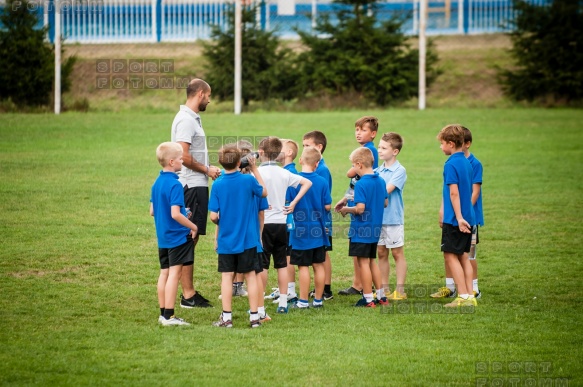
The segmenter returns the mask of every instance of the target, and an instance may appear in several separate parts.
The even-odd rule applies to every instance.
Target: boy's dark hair
[[[393,132],[389,132],[384,134],[383,133],[382,140],[390,144],[390,146],[394,149],[401,151],[403,144],[403,138],[397,133]]]
[[[355,127],[361,127],[361,128],[367,123],[368,123],[371,130],[371,131],[376,132],[378,131],[378,120],[376,117],[372,116],[365,116],[358,119],[355,123]]]
[[[470,142],[471,144],[472,142],[472,135],[471,131],[467,128],[463,126],[462,125],[462,129],[464,133],[464,143]]]
[[[210,85],[205,81],[201,79],[197,79],[195,78],[190,81],[186,89],[187,99],[192,97],[196,95],[199,91],[208,92],[210,89]]]
[[[276,159],[280,155],[282,148],[282,143],[279,138],[271,136],[273,137],[267,137],[262,140],[261,141],[258,147],[259,150],[263,150],[265,156],[271,161]]]
[[[241,152],[239,148],[238,148],[236,144],[227,144],[221,148],[218,152],[218,160],[221,165],[227,170],[232,170],[237,168],[241,159]]]
[[[326,148],[327,143],[327,139],[324,133],[320,131],[312,131],[305,134],[304,133],[303,140],[312,139],[315,145],[321,145],[322,149],[320,153],[323,154]]]
[[[461,148],[464,142],[464,132],[461,125],[457,124],[450,124],[441,129],[437,137],[438,141],[454,142],[456,148]]]

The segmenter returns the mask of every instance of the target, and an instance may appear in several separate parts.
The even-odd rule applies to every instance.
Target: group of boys
[[[322,308],[324,300],[332,300],[330,252],[332,248],[331,196],[332,178],[322,156],[326,148],[326,137],[322,132],[314,131],[303,135],[303,149],[299,161],[302,170],[297,172],[294,161],[298,152],[298,144],[292,140],[267,137],[260,142],[257,154],[260,160],[258,166],[249,144],[227,144],[218,151],[218,161],[224,169],[213,185],[208,206],[211,221],[217,225],[216,246],[221,283],[222,314],[213,326],[232,328],[232,296],[240,294],[242,279],[247,282],[250,325],[253,329],[272,318],[265,312],[264,299],[271,298],[278,303],[277,313],[288,313],[288,308]],[[354,257],[354,276],[352,286],[339,292],[343,295],[359,294],[363,297],[354,305],[371,308],[407,298],[404,288],[407,266],[404,254],[404,210],[402,194],[407,177],[405,168],[396,160],[404,142],[398,133],[384,133],[376,149],[373,143],[378,129],[378,119],[368,116],[355,121],[355,135],[360,146],[351,153],[350,184],[345,196],[335,205],[334,210],[343,216],[350,215],[349,241],[349,255]],[[476,305],[475,297],[480,295],[474,273],[475,254],[468,259],[468,251],[474,253],[477,240],[477,224],[483,225],[481,214],[481,164],[469,152],[469,143],[463,139],[468,130],[458,125],[447,125],[438,135],[443,152],[450,157],[444,166],[444,184],[440,219],[447,285],[431,297],[450,297],[460,295],[446,307]],[[181,148],[172,142],[160,144],[156,155],[163,168],[152,189],[150,212],[154,216],[158,239],[161,271],[158,283],[160,310],[159,322],[163,325],[189,325],[174,315],[174,305],[182,265],[193,264],[192,240],[197,237],[197,226],[189,220],[182,189],[176,175],[183,163]],[[278,287],[272,294],[264,298],[271,258],[277,273]],[[389,291],[389,249],[395,260],[397,282],[394,292]],[[295,289],[295,265],[299,272],[299,297]],[[314,272],[314,289],[310,292],[310,265]],[[293,217],[293,227],[287,223],[290,213]],[[243,160],[248,167],[240,168]],[[308,297],[314,297],[311,306]],[[455,284],[452,291],[451,278]]]

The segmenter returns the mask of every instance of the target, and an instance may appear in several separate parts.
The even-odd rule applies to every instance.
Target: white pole
[[[55,73],[54,96],[54,111],[56,115],[60,114],[61,106],[61,15],[60,0],[55,0],[55,31],[54,35],[55,51]]]
[[[463,0],[459,0],[458,3],[458,32],[459,34],[463,34],[464,30],[464,2]]]
[[[424,110],[426,106],[425,100],[426,92],[426,28],[427,6],[427,0],[420,0],[420,10],[419,15],[420,19],[419,28],[419,85],[418,106],[419,110]]]
[[[234,73],[234,113],[237,115],[241,114],[241,91],[242,75],[241,77],[242,69],[242,32],[241,28],[242,20],[242,13],[241,0],[235,0],[235,44]]]

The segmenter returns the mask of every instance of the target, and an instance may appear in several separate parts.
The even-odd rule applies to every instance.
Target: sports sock
[[[167,320],[171,318],[174,314],[174,309],[164,309],[164,318]]]
[[[469,294],[460,294],[459,296],[463,299],[465,300],[469,299]]]
[[[222,317],[223,321],[227,321],[232,320],[232,313],[230,310],[229,312],[223,311],[222,313]]]
[[[315,299],[314,297],[313,304],[315,306],[321,305],[323,304],[322,299]]]
[[[298,306],[303,307],[308,307],[309,305],[309,301],[307,300],[300,299],[298,302]]]
[[[261,317],[265,317],[265,308],[263,305],[262,307],[258,307],[258,313]]]
[[[259,315],[258,312],[251,312],[250,315],[250,321],[255,321],[259,319]]]
[[[160,315],[163,316],[164,316],[164,311],[165,309],[164,308],[160,308]]]
[[[331,290],[331,284],[325,284],[324,291],[324,293],[329,293],[333,292]]]
[[[279,307],[287,307],[288,302],[287,301],[287,296],[285,295],[281,295],[278,300],[279,300]]]
[[[289,282],[288,285],[288,294],[296,294],[295,285],[296,285],[295,282]]]
[[[373,295],[373,293],[369,293],[367,294],[363,294],[363,296],[365,299],[367,303],[369,303],[373,301],[374,300]]]
[[[455,290],[455,283],[453,278],[446,278],[446,286],[450,291],[454,292]]]
[[[473,282],[473,291],[477,292],[475,293],[479,292],[478,283],[478,279],[474,279]]]
[[[378,300],[379,300],[384,297],[385,297],[384,288],[381,288],[376,291],[376,294]]]

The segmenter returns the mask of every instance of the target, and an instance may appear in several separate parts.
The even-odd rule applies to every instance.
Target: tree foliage
[[[499,71],[500,80],[504,90],[509,96],[517,100],[553,99],[570,101],[583,99],[583,4],[578,0],[555,0],[545,5],[533,5],[521,0],[515,0],[514,6],[518,16],[511,22],[515,28],[510,35],[513,44],[510,53],[516,64],[516,69],[505,69]]]
[[[410,99],[418,95],[418,50],[410,48],[406,37],[401,30],[403,20],[397,16],[381,23],[377,19],[376,0],[335,0],[337,22],[333,23],[328,15],[319,16],[316,28],[317,34],[313,35],[302,31],[297,31],[308,50],[300,54],[299,62],[304,88],[313,93],[341,94],[355,92],[382,106]],[[426,69],[428,86],[435,80],[439,72],[436,68],[437,56],[430,42],[427,48]]]
[[[276,98],[287,100],[293,98],[297,91],[296,83],[297,73],[292,65],[293,51],[280,47],[280,41],[274,33],[261,30],[256,19],[256,7],[243,7],[242,14],[242,98],[245,105],[251,100],[261,101]],[[213,95],[222,100],[234,98],[234,6],[230,3],[227,15],[228,28],[223,32],[219,26],[213,26],[211,35],[212,41],[204,44],[204,55],[208,62],[206,66],[206,79],[213,89]]]
[[[54,46],[45,42],[46,28],[36,28],[38,21],[36,15],[29,10],[28,1],[7,0],[0,18],[0,69],[0,99],[10,98],[17,106],[30,105],[36,106],[49,104],[54,83]],[[69,77],[76,59],[75,57],[69,57],[62,63],[62,91],[67,91],[71,85]]]

